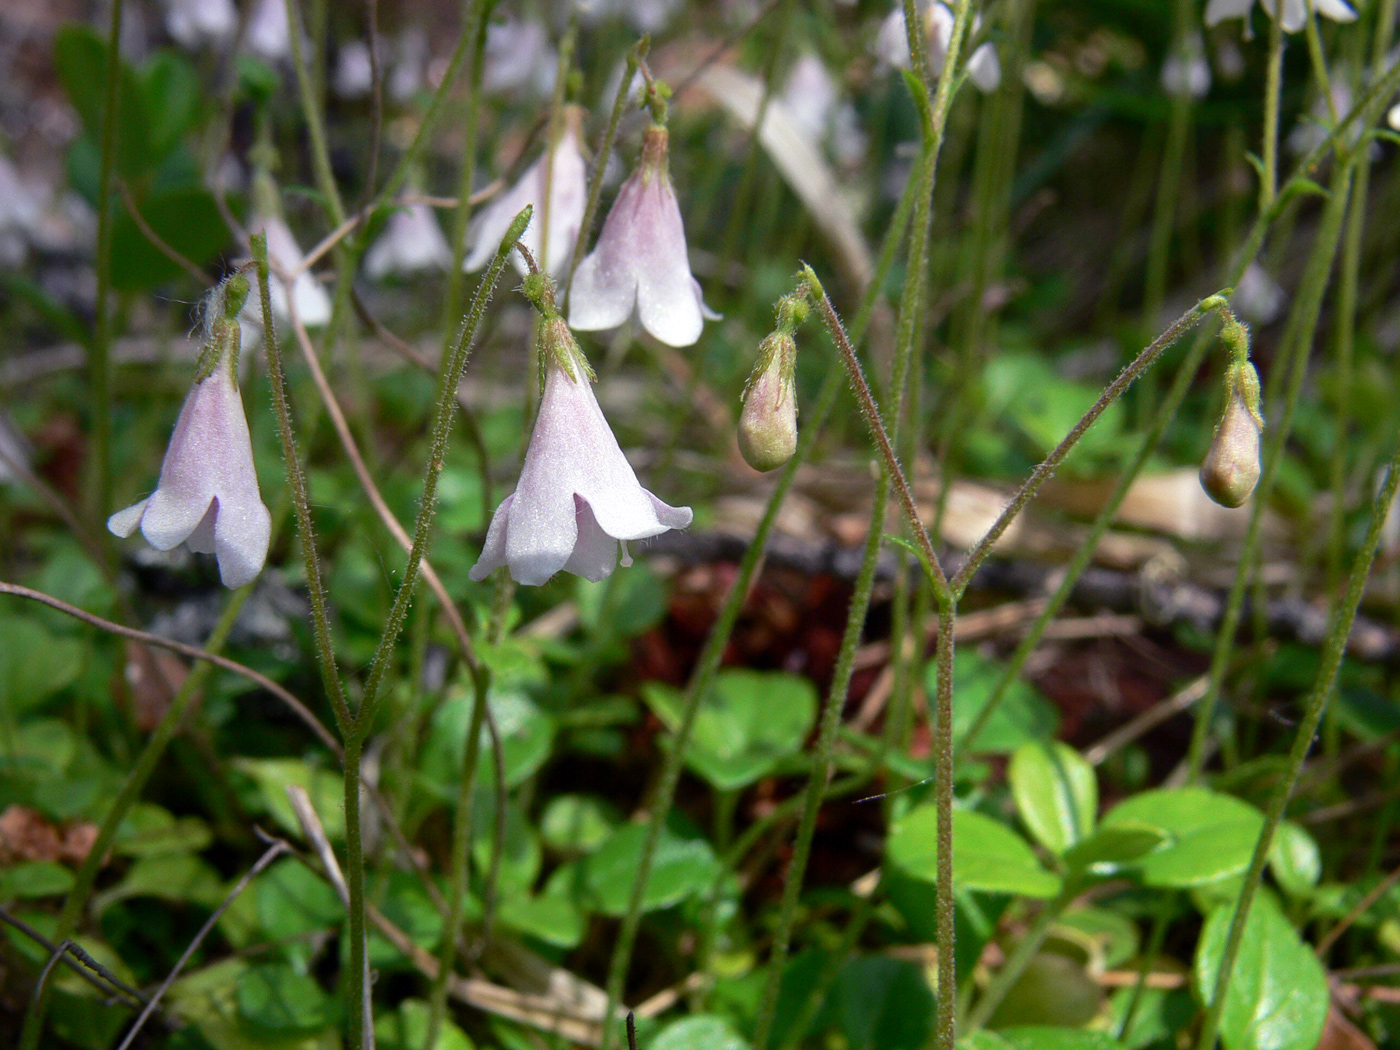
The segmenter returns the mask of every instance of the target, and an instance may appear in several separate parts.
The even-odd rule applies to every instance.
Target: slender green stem
[[[1282,68],[1284,39],[1281,22],[1282,11],[1276,11],[1276,16],[1269,21],[1268,53],[1265,89],[1261,184],[1259,198],[1259,212],[1266,212],[1272,208],[1277,196],[1279,116],[1282,88]]]
[[[1197,1050],[1214,1050],[1228,987],[1243,937],[1245,925],[1279,824],[1283,819],[1332,692],[1380,539],[1383,526],[1400,485],[1400,445],[1390,458],[1386,479],[1373,504],[1366,540],[1354,559],[1345,595],[1333,616],[1317,679],[1307,701],[1288,756],[1283,778],[1272,799],[1237,901],[1208,1009],[1197,1044]]]
[[[342,736],[347,738],[354,723],[346,699],[331,637],[326,593],[320,567],[307,487],[291,418],[286,378],[271,305],[266,235],[260,230],[250,238],[250,248],[256,264],[271,391],[286,475],[301,541],[308,596],[311,606],[314,640],[322,683],[330,702]]]
[[[616,1040],[616,1012],[622,997],[641,918],[641,905],[661,827],[674,796],[692,723],[698,706],[715,675],[747,595],[753,577],[765,554],[767,541],[799,467],[807,460],[843,386],[841,370],[829,369],[812,410],[804,413],[804,424],[795,453],[782,470],[761,519],[695,667],[683,700],[682,717],[649,805],[648,831],[634,876],[628,911],[623,919],[611,957],[606,986],[608,1001],[603,1023],[602,1050],[611,1050]],[[867,287],[851,330],[857,341],[864,335],[894,260],[904,228],[900,216],[907,215],[912,199],[912,183],[901,199],[894,222],[888,227],[871,282]]]
[[[1136,980],[1115,1037],[1121,1042],[1125,1041],[1131,1028],[1151,971],[1161,952],[1177,898],[1177,892],[1167,892],[1160,895],[1147,946],[1141,957]]]
[[[1217,294],[1199,302],[1175,321],[1114,379],[1097,401],[1060,443],[1033,472],[988,531],[976,544],[951,582],[953,593],[960,598],[978,568],[990,553],[995,543],[1035,495],[1043,483],[1053,475],[1068,454],[1108,406],[1118,399],[1127,388],[1154,363],[1160,355],[1213,310],[1229,310],[1223,296]]]
[[[768,974],[755,1026],[753,1050],[766,1050],[777,1007],[778,996],[797,913],[797,908],[823,796],[833,772],[837,735],[869,607],[883,536],[882,528],[891,488],[890,474],[886,470],[876,483],[871,520],[861,565],[848,607],[845,627],[819,725],[815,760],[804,791],[802,814],[784,884]]]
[[[436,490],[445,461],[456,405],[456,394],[487,305],[493,294],[509,254],[528,224],[532,211],[528,204],[512,222],[478,288],[470,310],[460,329],[457,342],[442,371],[428,457],[411,548],[396,595],[368,673],[359,709],[355,716],[353,734],[361,740],[369,731],[374,715],[379,687],[387,670],[411,601],[422,559],[427,547],[436,510]]]
[[[467,892],[475,780],[480,751],[480,739],[487,709],[490,671],[481,668],[472,673],[473,702],[464,749],[463,767],[459,774],[459,788],[453,825],[449,874],[448,907],[439,962],[439,971],[432,983],[428,1029],[422,1050],[435,1050],[446,1011],[448,983],[455,963],[458,939],[457,935]]]
[[[1030,926],[1019,939],[1015,948],[1000,968],[968,1016],[967,1030],[974,1031],[985,1027],[1010,990],[1021,977],[1048,936],[1054,924],[1081,889],[1071,880],[1067,880],[1065,886],[1057,896],[1043,906]]]
[[[212,665],[201,662],[191,671],[147,741],[130,773],[104,816],[93,843],[74,877],[74,884],[66,896],[52,935],[54,942],[60,942],[72,936],[93,888],[100,866],[107,855],[120,824],[140,796],[161,758],[182,724],[194,699],[199,693]],[[255,586],[250,584],[234,592],[204,646],[205,651],[217,654],[222,650],[238,614]],[[18,1045],[21,1050],[36,1050],[42,1035],[49,1002],[48,985],[32,1002],[26,1014]]]
[[[345,222],[346,214],[331,164],[324,124],[314,79],[306,63],[302,43],[302,21],[300,15],[298,0],[285,0],[289,25],[289,36],[291,55],[303,113],[311,146],[312,161],[318,189],[336,227]]]
[[[372,1031],[372,1005],[367,980],[367,958],[362,824],[360,814],[362,735],[352,734],[346,738],[343,765],[343,798],[346,834],[346,863],[345,874],[348,893],[349,959],[346,975],[347,991],[346,997],[349,1047],[353,1050],[362,1050],[366,1044],[366,1031]]]
[[[1310,4],[1305,6],[1305,37],[1311,65],[1325,104],[1330,123],[1335,126],[1340,119],[1332,89],[1331,80],[1323,50],[1316,14]]]
[[[1307,365],[1324,295],[1336,255],[1347,208],[1354,164],[1339,164],[1332,178],[1330,192],[1285,335],[1283,349],[1275,366],[1286,379],[1287,386],[1281,413],[1268,430],[1260,480],[1251,501],[1251,513],[1237,570],[1212,655],[1207,692],[1198,706],[1188,757],[1189,778],[1193,783],[1199,779],[1203,768],[1206,742],[1232,651],[1250,577],[1249,570],[1259,549],[1263,512],[1277,478],[1307,372]]]
[[[476,35],[481,3],[476,0],[468,0],[463,30],[450,58],[448,65],[432,97],[412,140],[381,189],[377,193],[367,212],[371,212],[389,202],[409,176],[426,146],[459,75],[463,64],[472,50]],[[478,89],[475,83],[471,89],[471,106],[475,108]]]
[[[586,204],[577,239],[573,249],[567,276],[564,282],[562,299],[566,299],[576,270],[583,258],[599,205],[605,171],[616,136],[617,128],[626,105],[639,64],[646,56],[650,42],[649,37],[643,35],[628,52],[625,69],[611,108],[607,124],[595,158],[594,170],[590,180]]]
[[[96,257],[95,331],[90,348],[89,372],[94,397],[90,513],[97,520],[103,519],[110,509],[111,499],[112,365],[110,355],[112,324],[108,302],[111,290],[111,257],[116,146],[121,76],[120,34],[124,0],[112,0],[106,50],[105,97],[101,132]]]
[[[938,1005],[935,1039],[936,1050],[954,1050],[957,1037],[957,999],[955,940],[955,902],[953,894],[953,858],[952,817],[954,788],[953,683],[955,645],[956,597],[935,591],[938,607],[938,633],[935,656],[938,676],[935,700],[933,743],[935,759],[935,802],[938,818],[936,835],[937,847],[936,877],[937,995]]]

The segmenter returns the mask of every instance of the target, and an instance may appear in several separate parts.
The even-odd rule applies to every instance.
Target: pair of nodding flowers
[[[524,288],[542,314],[539,344],[543,360],[544,392],[518,483],[493,514],[482,555],[469,574],[476,581],[503,564],[517,582],[541,586],[562,569],[596,582],[608,576],[618,564],[631,565],[626,544],[690,525],[691,508],[669,506],[641,486],[601,411],[591,387],[592,372],[554,304],[553,287],[546,275],[527,276]],[[248,295],[247,279],[236,273],[212,293],[206,309],[207,336],[195,382],[177,420],[153,495],[110,517],[107,527],[119,537],[128,537],[139,527],[151,546],[167,551],[183,543],[195,552],[216,553],[223,583],[234,588],[252,582],[262,569],[269,545],[270,515],[259,494],[248,427],[236,379],[240,340],[238,314]]]
[[[669,172],[669,134],[659,120],[645,130],[639,166],[620,189],[591,253],[581,260],[568,293],[567,322],[575,330],[590,331],[618,328],[635,315],[642,328],[662,343],[675,347],[692,346],[700,337],[704,320],[716,318],[705,306],[699,285],[690,269],[684,226]],[[586,167],[582,151],[582,109],[566,106],[551,144],[515,185],[482,210],[472,228],[472,244],[464,265],[470,272],[486,265],[510,222],[526,204],[534,205],[534,217],[522,240],[545,273],[566,280],[586,208]],[[516,267],[524,274],[523,262],[516,256]]]

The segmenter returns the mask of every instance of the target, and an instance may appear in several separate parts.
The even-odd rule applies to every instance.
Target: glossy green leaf
[[[199,115],[201,89],[197,73],[184,57],[173,51],[163,50],[154,53],[144,61],[136,74],[140,82],[147,123],[147,133],[152,157],[158,160],[166,155],[190,133]]]
[[[115,886],[93,897],[93,911],[99,914],[118,901],[136,897],[147,897],[178,903],[189,902],[212,908],[222,901],[226,892],[218,873],[211,865],[191,854],[162,854],[138,859]]]
[[[800,751],[815,722],[817,699],[815,689],[809,680],[786,674],[730,670],[720,672],[696,715],[686,753],[686,765],[719,790],[738,790],[769,774],[779,761]],[[654,682],[643,687],[643,696],[653,711],[673,731],[680,721],[683,699],[678,691]]]
[[[336,1017],[335,1004],[314,979],[284,964],[253,966],[239,977],[237,988],[237,1005],[240,1016],[252,1026],[278,1033],[306,1031],[314,1031],[330,1024]]]
[[[576,597],[580,624],[588,631],[595,632],[604,626],[609,634],[616,638],[625,639],[640,635],[660,622],[667,612],[668,588],[664,581],[643,562],[639,560],[628,573],[614,575],[598,583],[579,578],[576,584]]]
[[[1052,896],[1060,890],[1060,879],[1043,868],[1030,846],[1011,829],[990,817],[972,810],[956,809],[952,821],[954,882],[958,886],[972,890],[1046,898]],[[890,861],[910,876],[928,881],[936,880],[937,850],[937,822],[935,806],[928,804],[915,808],[892,827],[887,844],[887,855]]]
[[[1313,953],[1268,894],[1260,894],[1253,903],[1227,988],[1219,1033],[1226,1050],[1312,1050],[1318,1045],[1329,1008],[1330,995],[1324,971]],[[1198,995],[1204,1002],[1211,1002],[1235,906],[1223,904],[1208,915],[1197,946],[1195,974]]]
[[[21,616],[0,617],[0,636],[5,640],[0,646],[0,706],[18,716],[32,710],[74,681],[80,673],[86,653],[86,645],[77,638],[56,635],[34,620]]]
[[[1306,896],[1316,887],[1321,876],[1321,854],[1316,840],[1301,826],[1291,821],[1283,821],[1278,827],[1269,852],[1269,864],[1275,880],[1290,895],[1296,897]]]
[[[1106,877],[1116,874],[1122,869],[1138,862],[1162,846],[1171,836],[1160,828],[1125,820],[1111,826],[1101,826],[1092,834],[1068,849],[1064,855],[1064,861],[1071,870]]]
[[[30,861],[17,863],[7,867],[0,867],[0,901],[51,896],[67,893],[74,883],[73,873],[66,867],[51,861]]]
[[[137,803],[122,823],[112,847],[119,854],[135,857],[174,853],[196,853],[208,847],[214,838],[206,822],[196,817],[175,817],[163,807],[147,803]]]
[[[91,27],[70,23],[58,29],[53,42],[53,63],[66,93],[94,141],[100,138],[105,111],[108,52],[106,41]],[[128,63],[119,59],[118,76],[118,116],[115,142],[117,171],[128,180],[138,178],[156,163],[149,146],[148,125],[144,93],[136,75]]]
[[[1133,866],[1147,885],[1162,887],[1187,888],[1242,874],[1247,868],[1264,819],[1258,810],[1235,797],[1201,788],[1149,790],[1126,800],[1104,817],[1103,827],[1151,827],[1162,831],[1168,840]]]
[[[649,911],[667,907],[709,889],[719,872],[719,863],[708,843],[703,840],[682,838],[667,828],[662,828],[643,898],[643,909]],[[584,881],[593,903],[605,914],[616,917],[627,913],[632,886],[647,831],[642,825],[630,824],[617,832],[595,852],[582,862]]]
[[[1059,723],[1058,711],[1045,696],[1024,680],[1018,679],[1010,684],[1000,703],[974,742],[974,751],[979,754],[1011,752],[1028,741],[1053,739]],[[970,649],[959,649],[955,655],[954,672],[954,736],[961,739],[990,699],[1001,672],[1000,665],[985,659]],[[931,697],[937,692],[937,669],[935,661],[929,661],[924,683]]]
[[[612,805],[604,799],[592,795],[566,794],[557,796],[548,803],[540,819],[540,835],[545,844],[553,849],[570,853],[591,853],[609,837],[621,822],[620,815]]]
[[[679,1020],[662,1029],[648,1045],[648,1050],[748,1050],[749,1044],[734,1030],[729,1021],[721,1017],[710,1015],[696,1015]]]
[[[1105,1032],[1052,1026],[1016,1026],[995,1032],[981,1031],[958,1040],[959,1050],[1121,1050],[1121,1045]]]
[[[1057,952],[1041,951],[1033,957],[997,1007],[988,1023],[990,1027],[1003,1030],[1020,1026],[1050,1026],[1062,1030],[1074,1030],[1086,1025],[1098,1015],[1104,1004],[1104,993],[1082,962]]]
[[[572,948],[580,944],[587,925],[585,916],[565,895],[553,893],[546,893],[534,896],[517,893],[501,899],[496,916],[503,925],[556,947]]]
[[[844,1037],[844,1045],[854,1050],[917,1050],[928,1043],[932,1032],[935,1011],[933,994],[923,970],[915,964],[882,956],[865,956],[853,959],[843,967],[827,998],[826,1017]]]
[[[382,1014],[375,1020],[374,1033],[378,1050],[420,1050],[425,1047],[429,1028],[431,1008],[427,1002],[417,999],[405,999],[393,1013]],[[436,1044],[436,1050],[473,1050],[473,1042],[449,1017],[443,1019]]]
[[[165,244],[196,265],[206,265],[228,244],[229,234],[211,194],[196,184],[151,192],[138,201],[139,211],[146,224]],[[115,211],[112,231],[113,287],[122,291],[146,291],[179,277],[184,271],[152,243],[123,206]]]
[[[1059,855],[1092,833],[1096,824],[1098,800],[1097,784],[1093,768],[1077,751],[1058,741],[1048,743],[1033,741],[1022,745],[1013,755],[1008,770],[1008,779],[1023,823],[1038,842]]]

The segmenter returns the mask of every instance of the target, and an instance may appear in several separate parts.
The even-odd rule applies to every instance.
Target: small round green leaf
[[[1042,867],[1030,846],[1011,829],[990,817],[972,810],[958,809],[952,815],[954,885],[967,889],[1042,898],[1054,896],[1060,890],[1060,879]],[[888,860],[912,877],[932,882],[936,879],[937,857],[937,813],[932,804],[917,807],[896,823],[891,830],[887,846]]]
[[[1008,779],[1023,823],[1037,842],[1060,855],[1093,832],[1097,818],[1098,792],[1093,767],[1074,749],[1058,741],[1047,743],[1032,740],[1018,748],[1010,761]]]
[[[708,843],[700,839],[684,839],[663,827],[654,855],[643,898],[643,909],[649,911],[668,907],[711,887],[719,869],[719,863]],[[583,861],[584,882],[592,901],[601,912],[612,916],[624,916],[628,909],[633,881],[639,866],[647,829],[640,825],[630,824],[617,832],[593,854]]]

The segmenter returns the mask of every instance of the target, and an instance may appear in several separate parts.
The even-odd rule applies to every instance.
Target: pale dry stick
[[[186,948],[133,1023],[116,1050],[127,1050],[151,1016],[158,1004],[215,924],[237,897],[245,890],[249,883],[279,856],[289,850],[288,844],[280,839],[272,839],[268,849],[240,879],[225,898],[214,910]]]
[[[1084,759],[1094,766],[1100,765],[1112,754],[1174,716],[1187,710],[1205,695],[1208,683],[1207,676],[1200,676],[1168,698],[1158,703],[1123,725],[1107,734],[1083,752]]]
[[[1396,868],[1358,901],[1356,905],[1319,939],[1315,948],[1315,954],[1320,959],[1325,959],[1327,953],[1337,940],[1400,881],[1400,868]]]
[[[67,948],[59,953],[59,946],[51,942],[31,926],[0,908],[0,922],[4,922],[38,944],[53,956],[58,955],[61,961],[73,972],[100,992],[110,996],[114,990],[128,997],[130,1005],[145,1005],[146,999],[140,992],[122,981],[94,959],[80,946],[71,941],[67,941]]]

